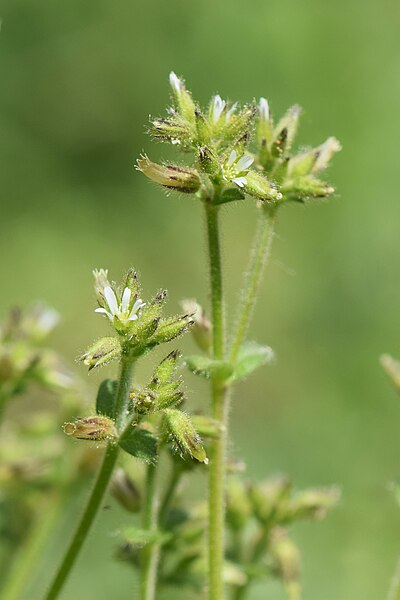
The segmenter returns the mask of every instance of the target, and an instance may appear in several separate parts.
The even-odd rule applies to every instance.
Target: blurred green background
[[[235,452],[247,461],[249,474],[259,479],[283,470],[300,486],[339,484],[343,491],[343,503],[323,523],[299,525],[294,534],[303,551],[305,600],[375,600],[384,598],[400,547],[400,513],[387,486],[400,474],[399,402],[378,366],[378,357],[384,350],[400,356],[399,218],[400,4],[386,0],[340,0],[330,3],[317,0],[180,1],[114,2],[103,0],[2,0],[0,46],[0,154],[0,307],[2,314],[14,303],[26,304],[33,299],[44,299],[62,312],[63,320],[53,342],[71,364],[91,340],[107,329],[94,312],[91,269],[107,266],[116,280],[131,264],[141,272],[144,287],[150,292],[162,286],[170,290],[169,310],[176,311],[181,297],[194,297],[207,304],[204,225],[200,206],[192,199],[167,197],[133,169],[134,161],[144,148],[153,158],[168,158],[169,148],[156,146],[144,135],[148,114],[161,115],[168,100],[168,74],[171,69],[184,76],[195,95],[203,104],[214,92],[242,102],[261,95],[268,97],[276,116],[297,101],[304,109],[298,143],[314,145],[335,134],[344,145],[328,175],[339,195],[327,204],[305,208],[293,206],[281,211],[278,233],[251,336],[273,346],[279,359],[274,367],[259,372],[237,391],[232,412]],[[110,562],[112,532],[124,518],[113,505],[100,519],[62,598],[124,599],[135,595],[128,568]],[[227,298],[232,312],[257,213],[252,201],[225,209],[224,232]],[[43,562],[41,575],[28,600],[40,600],[43,582],[55,565],[54,551]],[[188,376],[187,386],[200,393],[192,395],[192,407],[207,403],[206,388]],[[281,599],[281,592],[273,586],[253,591],[252,599]],[[65,536],[69,536],[78,506],[65,520]],[[91,376],[88,381],[94,387],[99,377]],[[74,367],[86,379],[82,365]],[[194,350],[189,339],[182,346]]]

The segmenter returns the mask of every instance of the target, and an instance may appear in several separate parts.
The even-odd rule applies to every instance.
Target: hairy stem
[[[230,359],[233,363],[237,358],[241,346],[245,340],[256,302],[263,273],[266,263],[270,254],[274,233],[276,214],[276,210],[272,208],[267,211],[264,207],[260,209],[260,215],[255,240],[250,259],[243,290],[236,331],[232,343],[230,353]]]
[[[219,438],[212,441],[210,449],[209,487],[209,600],[221,600],[223,595],[224,533],[225,509],[225,499],[226,446],[227,432],[228,400],[227,392],[223,381],[216,377],[211,382],[212,416],[223,424]],[[225,331],[221,257],[219,233],[218,207],[206,202],[206,208],[211,295],[211,311],[213,331],[213,359],[218,360],[224,359],[225,345]]]
[[[171,503],[182,475],[182,470],[178,467],[174,465],[171,472],[170,477],[161,505],[159,512],[159,523],[162,528],[165,523],[165,519],[166,520]]]
[[[114,442],[109,442],[106,448],[102,464],[87,504],[77,528],[59,568],[53,580],[45,600],[53,600],[57,598],[67,579],[76,561],[95,519],[111,478],[119,453],[119,446]],[[133,369],[133,357],[124,354],[121,363],[119,382],[116,399],[115,419],[117,430],[121,431],[125,422]]]
[[[143,547],[141,558],[141,591],[140,596],[141,600],[154,600],[156,596],[157,572],[159,557],[159,544],[151,543]],[[147,531],[155,531],[157,528],[157,510],[156,477],[157,469],[156,464],[149,464],[147,469],[146,490],[146,494],[143,518],[143,528]]]

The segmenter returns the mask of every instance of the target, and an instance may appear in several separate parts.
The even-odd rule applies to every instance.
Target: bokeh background
[[[340,0],[330,3],[317,0],[248,0],[113,2],[105,0],[3,0],[1,7],[0,62],[0,248],[1,314],[16,302],[24,306],[33,299],[46,300],[64,316],[52,342],[94,390],[98,379],[73,362],[81,350],[107,327],[94,313],[91,269],[107,266],[116,280],[131,264],[141,272],[144,286],[150,293],[161,286],[170,289],[170,311],[177,310],[179,299],[190,296],[207,304],[204,225],[200,206],[193,199],[166,197],[133,169],[135,159],[144,148],[154,158],[168,158],[169,148],[155,146],[144,133],[148,114],[160,115],[168,101],[168,74],[171,69],[184,76],[195,95],[204,104],[213,92],[242,102],[262,95],[268,97],[276,116],[296,101],[304,108],[298,143],[315,145],[334,134],[344,145],[328,175],[339,191],[337,197],[327,203],[306,208],[291,206],[281,212],[278,233],[251,334],[253,338],[271,345],[279,358],[274,366],[255,375],[238,389],[231,415],[236,454],[247,460],[249,476],[259,478],[286,471],[299,487],[337,483],[343,490],[343,501],[325,522],[300,524],[293,534],[303,550],[304,596],[307,600],[377,600],[385,597],[400,548],[400,512],[387,486],[400,475],[399,442],[400,403],[380,370],[378,359],[383,350],[400,355],[399,266],[400,262],[399,203],[400,5],[390,0]],[[113,504],[101,517],[61,598],[122,599],[135,596],[129,569],[111,561],[112,533],[123,516]],[[226,285],[231,320],[255,222],[256,210],[250,201],[224,210]],[[56,559],[54,552],[42,558],[37,580],[25,600],[39,600]],[[206,389],[189,376],[193,408],[207,403]],[[252,600],[284,597],[276,586],[253,590]],[[64,533],[68,537],[76,517],[73,510],[65,514]],[[194,350],[189,339],[182,347]]]

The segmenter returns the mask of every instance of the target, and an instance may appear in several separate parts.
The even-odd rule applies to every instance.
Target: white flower
[[[227,102],[218,95],[213,97],[210,112],[212,121],[216,124],[219,120],[223,113],[227,107]],[[237,107],[237,103],[234,103],[226,112],[225,118],[225,122],[228,123],[230,119]]]
[[[105,314],[113,322],[115,317],[124,324],[128,324],[130,321],[134,321],[138,319],[138,314],[140,310],[145,304],[141,299],[137,299],[132,306],[132,292],[130,288],[126,287],[125,286],[120,303],[114,291],[110,286],[106,286],[103,291],[104,298],[108,309],[101,307],[96,309],[95,312]]]
[[[232,150],[230,154],[228,159],[223,166],[223,178],[227,181],[234,183],[239,187],[242,188],[247,184],[247,180],[246,175],[251,165],[254,161],[254,158],[250,155],[244,155],[239,158],[236,151]]]
[[[259,103],[259,112],[260,118],[264,119],[268,121],[270,117],[269,105],[268,100],[263,97],[261,97]]]
[[[182,86],[182,82],[181,81],[173,71],[169,74],[169,81],[171,86],[175,92],[176,94],[180,94]]]
[[[213,99],[213,103],[211,109],[211,114],[213,122],[216,123],[219,121],[220,117],[226,106],[226,102],[218,95],[216,95]]]

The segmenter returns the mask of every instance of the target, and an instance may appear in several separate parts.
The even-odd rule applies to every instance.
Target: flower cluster
[[[109,282],[107,269],[94,270],[95,289],[98,305],[95,312],[106,317],[117,335],[104,337],[96,342],[82,355],[81,359],[90,369],[104,365],[113,360],[120,358],[122,352],[131,352],[136,356],[140,356],[150,349],[160,344],[168,342],[185,333],[193,323],[192,316],[188,313],[171,317],[162,317],[162,310],[167,294],[165,290],[160,291],[150,302],[143,302],[140,296],[140,287],[136,273],[130,269],[121,287]]]
[[[334,194],[334,188],[316,176],[327,167],[333,155],[340,150],[340,143],[334,138],[329,138],[320,147],[304,150],[292,156],[291,152],[297,129],[301,109],[295,104],[275,125],[267,99],[261,98],[258,104],[252,103],[241,108],[235,103],[225,101],[218,95],[214,96],[205,111],[196,103],[181,78],[172,72],[170,78],[173,101],[166,118],[151,119],[149,131],[155,139],[172,144],[194,155],[195,167],[167,164],[162,165],[154,163],[144,155],[137,161],[137,168],[151,180],[170,190],[188,193],[196,193],[202,198],[217,204],[243,199],[246,194],[270,205],[276,206],[290,200],[301,201],[311,198],[322,198]]]

